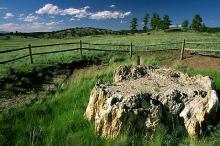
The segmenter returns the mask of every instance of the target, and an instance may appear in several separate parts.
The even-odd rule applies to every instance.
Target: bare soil
[[[62,90],[62,87],[67,79],[70,77],[75,69],[82,68],[90,65],[94,63],[92,60],[82,60],[80,61],[76,61],[71,63],[57,64],[56,65],[47,67],[40,70],[35,70],[35,69],[27,73],[21,72],[11,71],[9,76],[8,77],[0,78],[0,111],[24,105],[28,105],[33,103],[37,101],[39,97],[42,97],[48,94],[52,94],[56,93],[58,89]]]
[[[205,56],[197,55],[193,55],[193,56],[185,58],[185,59],[181,61],[181,65],[184,66],[200,70],[211,70],[220,71],[220,58],[214,57]]]

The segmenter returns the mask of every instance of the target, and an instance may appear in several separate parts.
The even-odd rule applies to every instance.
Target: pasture
[[[33,46],[38,45],[44,45],[58,43],[64,43],[79,42],[81,39],[83,43],[89,43],[93,44],[98,43],[108,43],[117,44],[128,45],[132,42],[134,46],[132,50],[155,49],[181,49],[181,42],[185,39],[186,41],[205,42],[209,41],[213,42],[217,42],[220,37],[219,33],[212,34],[208,33],[202,33],[188,32],[176,33],[152,32],[151,35],[142,34],[130,35],[115,35],[93,36],[89,36],[76,38],[56,39],[43,39],[29,38],[13,37],[9,40],[5,40],[4,37],[0,37],[0,51],[9,49],[23,47],[27,47],[29,43]],[[14,68],[21,71],[27,71],[34,67],[48,66],[49,65],[60,62],[66,62],[80,59],[79,51],[73,51],[69,52],[36,56],[35,55],[33,59],[35,63],[31,66],[28,58],[10,63],[1,65],[0,72],[1,75],[6,74],[10,68]],[[74,45],[66,45],[50,47],[38,48],[32,49],[32,52],[35,53],[51,51],[55,51],[75,48],[79,47],[79,43]],[[24,55],[28,55],[28,49],[4,54],[0,54],[0,62],[15,58]],[[213,49],[220,50],[220,44],[204,44],[200,45],[196,44],[188,44],[185,48],[198,49],[202,49],[206,50]],[[95,46],[86,44],[82,47],[91,48],[108,49],[125,50],[129,50],[129,47],[123,46],[119,47],[115,46]],[[88,51],[83,51],[84,56],[91,57],[96,56],[98,52]],[[168,43],[171,42],[176,42],[180,44],[163,45],[151,46],[145,46],[152,44]]]
[[[72,75],[65,82],[62,86],[58,86],[58,90],[54,93],[50,93],[43,95],[39,95],[38,99],[33,103],[5,110],[0,113],[0,145],[58,145],[113,145],[153,145],[157,146],[164,145],[216,145],[220,144],[220,123],[211,128],[210,132],[202,138],[198,140],[192,140],[186,136],[182,137],[178,137],[175,133],[167,134],[162,127],[158,129],[155,137],[151,140],[138,139],[134,136],[129,137],[125,134],[115,140],[105,140],[95,135],[94,130],[94,124],[85,120],[83,115],[85,111],[89,98],[91,90],[97,81],[101,80],[107,83],[111,83],[114,69],[120,65],[127,65],[136,64],[135,54],[133,58],[129,59],[129,54],[114,54],[102,52],[83,51],[84,57],[96,60],[97,55],[100,61],[99,65],[91,65],[77,69],[74,69]],[[90,36],[79,38],[69,38],[60,40],[56,39],[40,39],[13,37],[9,40],[0,39],[0,50],[11,48],[24,47],[30,44],[37,45],[72,42],[79,42],[79,40],[89,43],[101,43],[128,44],[134,43],[134,50],[139,50],[144,49],[146,45],[167,42],[182,42],[184,39],[192,41],[218,41],[220,38],[220,34],[198,33],[189,32],[177,33],[152,32],[152,35],[140,34],[124,36],[117,35],[95,36]],[[159,66],[166,66],[175,68],[191,75],[195,75],[199,74],[211,76],[214,80],[218,91],[220,91],[220,71],[218,65],[209,68],[209,64],[204,64],[202,61],[209,59],[211,64],[212,59],[200,55],[198,65],[193,64],[193,55],[187,59],[182,61],[179,60],[180,50],[178,51],[143,53],[138,53],[141,57],[141,64]],[[1,76],[7,76],[10,67],[23,72],[31,71],[33,67],[42,68],[58,63],[62,63],[80,60],[80,51],[70,52],[53,54],[38,56],[34,57],[34,64],[30,64],[29,58],[7,64],[1,65],[0,70]],[[220,44],[208,45],[192,45],[187,46],[188,48],[201,49],[220,49]],[[23,49],[23,51],[6,54],[0,54],[0,62],[26,53]],[[69,48],[80,47],[76,45],[71,46],[63,46],[42,48],[34,50],[35,52],[39,51],[60,50]],[[181,49],[181,44],[168,46],[153,46],[152,49],[171,48]],[[94,47],[104,49],[125,49],[129,50],[129,47],[114,47],[110,48],[106,46],[96,46],[88,45],[87,47]]]

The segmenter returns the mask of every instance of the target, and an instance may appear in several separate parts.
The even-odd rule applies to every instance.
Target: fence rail
[[[4,64],[7,63],[18,60],[28,57],[30,56],[28,55],[23,55],[25,56],[18,57],[5,61],[0,62],[0,64]]]
[[[204,49],[196,49],[186,48],[187,44],[200,44],[198,45],[207,44],[220,44],[220,42],[202,42],[188,41],[184,40],[181,42],[166,42],[155,44],[150,44],[142,46],[138,45],[134,45],[132,42],[129,44],[124,44],[104,43],[92,43],[82,42],[81,40],[78,42],[59,43],[54,44],[38,45],[33,46],[30,44],[26,47],[21,48],[9,49],[1,51],[0,50],[0,55],[2,54],[19,51],[24,50],[28,50],[29,54],[4,61],[0,62],[0,64],[3,64],[19,60],[28,57],[30,58],[30,63],[33,64],[33,56],[43,55],[48,54],[65,52],[74,51],[80,50],[80,54],[81,60],[83,57],[83,50],[88,51],[99,51],[114,52],[129,53],[129,56],[132,57],[133,53],[137,52],[149,52],[162,51],[166,51],[181,50],[180,57],[181,60],[184,59],[184,53],[185,51],[210,52],[220,52],[220,48],[219,50],[211,49],[206,50]],[[32,50],[38,48],[51,47],[56,46],[73,45],[78,43],[79,47],[54,51],[41,52],[37,53],[32,53]],[[95,46],[107,46],[130,47],[125,50],[107,49],[103,49],[95,48]],[[156,46],[163,46],[168,45],[182,45],[178,47],[180,48],[176,48],[162,49],[158,47],[158,49],[150,49],[145,47]],[[142,47],[146,49],[138,50],[133,48],[135,47]],[[89,47],[84,47],[82,46],[85,45],[89,45]],[[94,47],[90,47],[91,45]]]
[[[186,42],[186,44],[220,44],[220,42]]]
[[[9,49],[1,51],[0,50],[0,54],[12,52],[23,50],[28,49],[28,47],[25,47],[21,48]]]

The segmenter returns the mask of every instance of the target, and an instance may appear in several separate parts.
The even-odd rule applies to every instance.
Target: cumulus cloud
[[[14,16],[12,13],[6,13],[4,17],[4,19],[8,19]]]
[[[76,8],[72,8],[62,9],[55,5],[51,4],[47,4],[35,12],[38,14],[42,14],[59,15],[65,16],[68,15],[73,17],[69,20],[71,21],[76,20],[72,18],[75,18],[79,19],[87,17],[88,18],[97,20],[106,19],[114,19],[123,18],[130,15],[132,13],[130,12],[109,11],[101,11],[92,13],[87,10],[91,8],[88,6],[83,7],[78,9]],[[111,8],[115,7],[115,5],[110,5]]]
[[[75,16],[73,17],[80,18],[87,17],[89,14],[90,13],[86,10],[90,8],[89,6],[85,6],[85,7],[79,9],[75,8],[71,8],[63,9],[59,8],[59,7],[52,4],[47,4],[35,12],[38,14],[44,14],[59,15],[64,15],[62,16],[68,15]]]
[[[26,16],[24,15],[26,14],[20,14],[18,18],[16,19],[21,20],[25,22],[31,22],[29,23],[34,22],[40,21],[39,20],[40,18],[39,17],[32,14],[30,14]]]
[[[58,6],[56,6],[52,4],[47,4],[35,12],[38,14],[47,14],[56,15],[60,14],[61,11]]]
[[[125,13],[117,11],[99,11],[101,12],[94,13],[89,16],[90,19],[100,20],[105,19],[116,19],[123,18],[130,15],[132,13],[130,12],[125,12]]]
[[[117,7],[115,6],[117,5],[111,5],[108,7],[113,8]]]
[[[37,16],[32,15],[34,14],[30,14],[24,18],[24,21],[29,22],[35,22],[39,20],[39,17]]]

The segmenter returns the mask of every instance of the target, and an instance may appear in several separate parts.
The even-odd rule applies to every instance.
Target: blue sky
[[[204,23],[208,26],[213,27],[220,26],[220,0],[214,0],[210,1],[206,0],[0,0],[0,30],[7,31],[16,31],[16,30],[24,32],[39,31],[49,31],[62,29],[66,28],[77,27],[84,27],[88,26],[92,27],[107,28],[116,30],[123,29],[129,29],[129,22],[133,17],[137,17],[139,21],[139,28],[142,28],[142,24],[141,22],[144,14],[147,13],[151,14],[155,12],[159,13],[161,17],[166,14],[168,14],[173,22],[173,24],[181,24],[184,19],[191,21],[193,16],[196,14],[200,14],[203,18]]]

